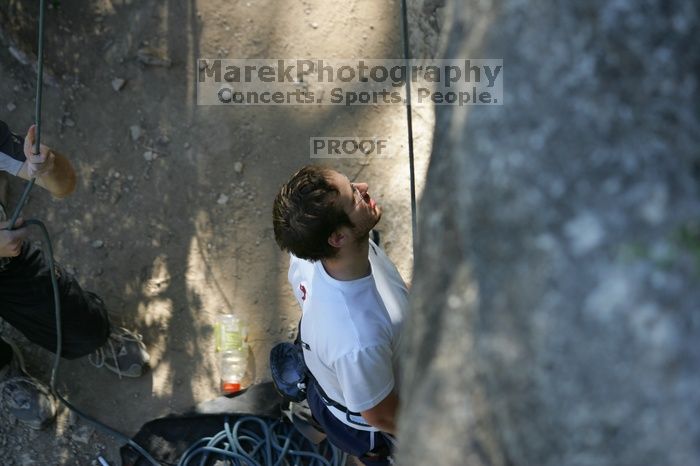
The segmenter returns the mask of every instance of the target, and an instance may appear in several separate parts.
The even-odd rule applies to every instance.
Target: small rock
[[[70,118],[65,118],[64,123],[66,127],[74,127],[76,123]]]
[[[140,139],[143,133],[143,132],[142,128],[138,125],[133,125],[131,126],[130,127],[130,134],[133,142],[134,141],[135,142]]]
[[[234,165],[234,171],[239,174],[242,173],[243,169],[243,164],[240,162],[235,162]]]
[[[312,21],[311,26],[312,28],[317,29],[319,25],[317,24],[319,23],[313,22]]]
[[[16,109],[16,105],[13,103],[8,103],[6,106],[8,112],[12,112]]]
[[[123,88],[126,82],[126,80],[122,78],[114,78],[111,82],[112,88],[113,86],[114,91],[118,92],[119,91]]]
[[[170,142],[170,138],[166,135],[162,135],[157,139],[158,144],[163,145],[168,145]]]
[[[143,156],[145,160],[150,162],[150,161],[154,160],[157,156],[154,152],[150,151],[147,151],[143,153]]]
[[[190,147],[190,143],[189,142],[185,142],[184,144],[184,148],[187,149]]]
[[[224,194],[220,194],[217,200],[217,203],[220,205],[224,205],[228,203],[229,197],[228,196]]]
[[[103,247],[104,246],[104,242],[101,240],[96,240],[92,242],[91,245],[94,249],[99,249]]]

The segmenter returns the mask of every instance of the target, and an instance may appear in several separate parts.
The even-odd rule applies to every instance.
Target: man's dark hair
[[[333,257],[338,250],[328,243],[329,236],[341,226],[354,227],[348,216],[338,201],[341,192],[329,182],[330,170],[323,167],[311,165],[303,168],[293,175],[291,179],[281,187],[274,201],[273,210],[273,225],[276,242],[282,250],[288,251],[300,258],[313,261]]]

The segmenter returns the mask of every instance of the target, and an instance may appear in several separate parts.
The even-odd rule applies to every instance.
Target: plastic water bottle
[[[217,325],[216,332],[217,352],[219,353],[220,367],[220,385],[222,393],[228,394],[236,392],[241,389],[241,382],[246,373],[248,349],[247,344],[247,330],[241,320],[232,314],[225,314],[220,316]]]

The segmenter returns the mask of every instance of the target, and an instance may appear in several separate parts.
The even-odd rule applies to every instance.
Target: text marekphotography
[[[407,101],[406,88],[411,87],[411,105],[503,105],[503,59],[402,60],[398,59],[199,59],[197,75],[197,105],[405,105]]]

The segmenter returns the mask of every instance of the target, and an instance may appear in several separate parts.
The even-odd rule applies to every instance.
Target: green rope
[[[37,67],[37,78],[35,104],[35,124],[36,128],[35,137],[34,155],[40,154],[41,124],[41,112],[43,97],[43,74],[44,52],[44,36],[45,14],[45,0],[40,0],[38,36]],[[11,218],[8,230],[13,230],[17,220],[24,206],[35,183],[36,179],[34,176],[27,185],[19,201]]]

